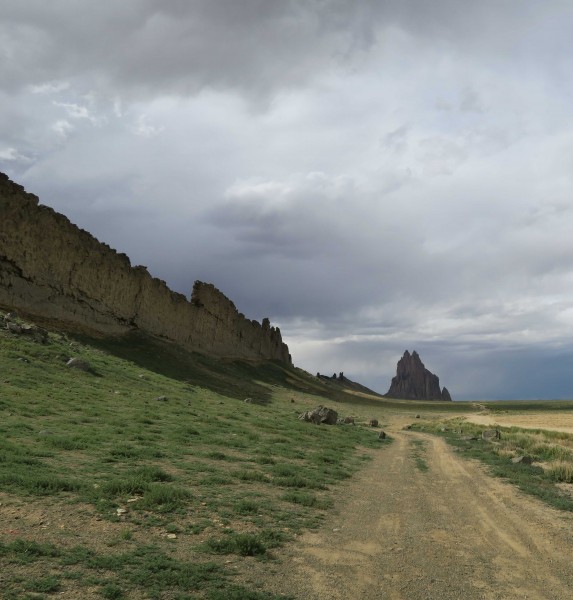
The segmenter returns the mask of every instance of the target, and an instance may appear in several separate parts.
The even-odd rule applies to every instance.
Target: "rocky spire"
[[[440,390],[439,378],[426,369],[417,352],[413,351],[411,355],[408,350],[404,354],[397,364],[397,374],[392,380],[390,388],[386,394],[387,397],[402,399],[433,400],[442,400],[451,401],[451,396],[446,388]]]

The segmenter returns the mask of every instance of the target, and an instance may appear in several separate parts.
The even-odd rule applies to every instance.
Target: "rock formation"
[[[392,380],[390,388],[385,396],[398,399],[435,400],[440,400],[451,401],[451,396],[446,388],[440,389],[439,380],[438,376],[433,374],[425,367],[416,351],[411,354],[406,350],[404,354],[397,364],[397,374]]]
[[[0,172],[0,306],[51,322],[57,322],[68,328],[109,335],[119,335],[135,329],[171,340],[188,349],[217,356],[253,359],[275,359],[291,365],[288,347],[282,341],[280,330],[271,326],[268,318],[259,323],[248,319],[238,311],[233,303],[212,285],[196,281],[190,302],[183,295],[171,291],[164,282],[151,276],[144,266],[132,267],[127,256],[117,252],[74,225],[64,216],[45,206],[39,205],[38,199]]]

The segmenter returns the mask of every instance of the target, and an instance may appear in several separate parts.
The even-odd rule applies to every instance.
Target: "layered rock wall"
[[[387,397],[401,399],[434,400],[452,401],[447,388],[440,389],[439,378],[425,367],[416,351],[411,354],[406,350],[404,354],[397,364],[397,375],[392,379],[390,388],[386,395]]]
[[[0,305],[33,316],[60,322],[76,328],[114,335],[137,329],[169,339],[189,349],[224,357],[275,359],[291,364],[288,348],[282,341],[280,330],[271,326],[267,318],[260,323],[246,319],[236,308],[234,304],[212,285],[195,282],[190,302],[181,294],[171,291],[163,281],[152,277],[144,267],[132,267],[127,256],[117,252],[74,225],[64,216],[45,206],[39,205],[38,199],[0,173]]]

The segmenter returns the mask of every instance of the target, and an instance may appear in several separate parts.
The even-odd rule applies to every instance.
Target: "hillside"
[[[269,599],[275,596],[240,582],[248,575],[251,557],[268,560],[274,549],[308,528],[319,524],[332,505],[332,493],[339,481],[349,478],[368,457],[363,450],[383,451],[375,431],[365,426],[315,426],[298,420],[299,413],[328,402],[344,414],[355,404],[354,416],[366,426],[369,416],[381,418],[380,412],[339,391],[329,391],[312,376],[279,362],[225,361],[187,352],[176,345],[135,334],[114,340],[79,338],[63,332],[28,329],[18,333],[15,326],[29,328],[29,324],[11,316],[6,322],[0,317],[0,532],[0,585],[6,598],[46,598],[56,593],[62,598],[150,598]],[[70,357],[87,362],[87,371],[66,366]]]

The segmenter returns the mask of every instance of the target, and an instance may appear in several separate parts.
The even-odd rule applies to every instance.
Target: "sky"
[[[0,0],[0,169],[68,218],[189,297],[195,279],[212,282],[249,317],[279,325],[296,365],[313,373],[339,373],[385,393],[404,350],[415,350],[456,399],[573,398],[573,3],[569,0],[480,0],[167,0]]]

